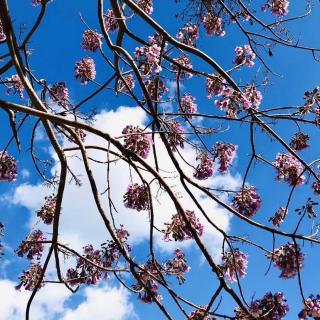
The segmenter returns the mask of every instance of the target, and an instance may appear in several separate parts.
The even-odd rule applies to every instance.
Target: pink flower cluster
[[[199,37],[199,29],[197,25],[192,23],[187,23],[186,25],[181,28],[176,36],[179,41],[183,43],[191,46],[195,46],[196,42],[196,41]]]
[[[37,216],[42,219],[43,222],[48,225],[52,223],[54,219],[54,217],[56,206],[56,197],[52,195],[50,196],[46,196],[45,198],[45,202],[41,209],[37,211]]]
[[[216,142],[216,143],[214,148],[215,158],[217,158],[219,162],[219,167],[218,169],[220,173],[227,173],[229,170],[229,168],[232,164],[236,156],[237,151],[238,147],[237,145],[229,144],[220,142]]]
[[[31,263],[29,270],[23,272],[21,276],[19,276],[20,284],[16,286],[16,290],[20,290],[22,286],[27,290],[33,291],[38,285],[40,281],[43,270],[40,264],[36,263]],[[40,288],[45,285],[42,278],[42,281],[38,288]]]
[[[246,109],[251,108],[255,110],[258,110],[262,100],[262,96],[261,92],[256,89],[256,86],[252,85],[247,85],[245,89],[245,94],[246,98],[249,102],[249,105],[246,105],[245,103],[244,107],[248,106],[246,107],[249,107],[244,109]]]
[[[200,306],[201,309],[197,309],[191,312],[188,316],[187,320],[216,320],[216,318],[215,317],[211,317],[209,313],[207,311],[206,313],[207,306]]]
[[[135,184],[131,184],[129,185],[126,193],[124,194],[123,199],[125,207],[128,208],[134,209],[138,211],[147,210],[149,210],[150,206],[150,201],[148,188],[145,184],[140,185],[136,183]]]
[[[227,33],[223,30],[224,24],[222,18],[210,12],[207,12],[204,16],[202,21],[207,34],[208,35],[224,36]]]
[[[189,58],[187,55],[181,55],[181,56],[173,60],[178,64],[174,64],[173,67],[173,72],[176,73],[176,77],[179,77],[178,81],[182,80],[189,79],[194,75],[188,70],[192,70],[193,67]]]
[[[122,133],[126,135],[124,138],[124,147],[129,150],[135,153],[141,157],[145,159],[148,157],[151,148],[152,142],[151,135],[147,133],[143,133],[143,130],[139,127],[138,126],[134,127],[132,125],[128,125],[123,129]]]
[[[273,261],[275,267],[279,268],[281,271],[280,278],[286,279],[293,278],[297,273],[299,268],[300,271],[303,267],[304,258],[304,254],[302,253],[298,244],[296,245],[293,243],[289,243],[282,246],[276,249],[275,249],[273,253],[267,255],[267,257]]]
[[[205,153],[196,158],[200,160],[200,162],[197,166],[193,175],[196,179],[201,180],[205,180],[212,176],[213,174],[213,166],[214,162],[212,158],[206,153]]]
[[[246,270],[248,266],[248,255],[243,253],[238,249],[234,249],[233,252],[225,252],[222,257],[223,264],[220,266],[226,279],[230,281],[231,282],[237,282],[237,275],[238,277],[239,278],[243,278],[246,274]]]
[[[86,51],[90,51],[95,52],[102,46],[102,41],[100,40],[104,37],[103,36],[95,31],[91,30],[85,30],[83,34],[82,45],[81,43],[82,48]]]
[[[261,206],[261,199],[258,193],[257,192],[255,187],[251,186],[245,186],[242,190],[237,193],[236,194],[233,199],[232,202],[233,207],[240,213],[245,216],[249,218],[251,218],[257,213]]]
[[[128,74],[128,75],[123,76],[123,80],[121,79],[118,80],[117,87],[117,91],[121,92],[128,93],[133,90],[135,86],[135,82],[134,78],[132,74]]]
[[[309,137],[309,136],[299,131],[300,132],[295,133],[294,137],[291,139],[290,143],[290,147],[296,151],[300,151],[305,149],[310,146],[308,145]]]
[[[159,101],[162,97],[165,94],[170,90],[165,86],[164,82],[160,79],[154,80],[156,79],[149,79],[144,82],[146,89],[147,90],[149,94],[151,99],[154,101]]]
[[[206,88],[207,96],[209,99],[213,97],[211,96],[219,96],[223,94],[226,88],[226,83],[225,79],[220,76],[214,76],[214,78],[206,78]]]
[[[290,153],[278,153],[276,157],[276,159],[273,163],[277,171],[277,180],[282,180],[292,186],[300,185],[304,183],[306,177],[302,174],[304,169],[300,161],[294,156]]]
[[[17,177],[17,161],[5,151],[1,151],[0,154],[0,182],[12,182],[16,181]]]
[[[273,217],[272,217],[268,220],[271,221],[273,225],[275,228],[279,228],[281,223],[283,222],[285,218],[288,213],[288,209],[284,208],[285,207],[280,207]]]
[[[170,223],[166,223],[167,228],[164,232],[164,237],[162,238],[166,241],[170,241],[173,239],[176,241],[182,241],[190,239],[194,239],[191,231],[180,214],[173,215]],[[202,236],[204,227],[194,213],[194,211],[187,210],[185,213],[189,222],[196,231],[199,236]]]
[[[4,32],[2,21],[0,19],[0,42],[4,41],[6,40],[6,36]]]
[[[13,94],[18,94],[20,99],[23,99],[24,95],[23,97],[24,88],[23,84],[20,78],[16,73],[14,76],[13,74],[10,78],[6,78],[5,83],[6,81],[6,88],[7,86],[6,94],[9,95],[13,92]]]
[[[267,2],[262,8],[263,11],[267,11],[269,9],[271,10],[272,14],[278,17],[283,17],[287,15],[289,11],[289,1],[285,0],[268,0]]]
[[[16,252],[18,256],[23,257],[26,253],[27,255],[27,259],[31,260],[35,258],[38,260],[41,258],[44,248],[44,243],[41,242],[46,240],[46,239],[41,230],[35,230],[23,241],[17,249]]]
[[[187,114],[189,114],[184,117],[188,118],[192,118],[192,114],[198,113],[197,112],[197,105],[195,102],[196,98],[187,93],[184,93],[183,97],[181,99],[179,106],[179,111],[182,113]]]
[[[108,9],[104,15],[104,24],[106,31],[115,32],[119,27],[117,20],[115,18],[115,14],[114,16],[113,10]]]
[[[179,147],[182,148],[184,147],[184,139],[185,141],[184,134],[184,130],[181,124],[177,121],[174,120],[169,123],[168,123],[167,127],[168,133],[165,135],[167,135],[167,139],[169,144],[172,149],[172,150],[176,150],[177,146],[181,146]]]
[[[136,0],[137,4],[143,11],[149,15],[151,15],[153,12],[153,0]]]
[[[243,45],[242,47],[240,46],[236,47],[235,50],[236,56],[234,60],[233,59],[233,63],[240,67],[240,66],[245,65],[249,67],[252,67],[254,64],[254,60],[256,57],[255,53],[254,53],[249,45]]]
[[[94,80],[96,76],[96,72],[94,60],[90,57],[86,57],[81,60],[77,62],[76,63],[75,68],[74,75],[76,79],[80,79],[81,84],[86,85],[89,81],[93,81]]]
[[[53,101],[57,103],[59,105],[64,107],[68,105],[69,101],[69,91],[67,87],[66,86],[65,82],[58,82],[53,85],[50,90],[50,95]]]
[[[151,72],[160,73],[162,70],[162,66],[161,68],[160,61],[161,47],[156,43],[152,43],[151,45],[147,46],[137,47],[135,50],[135,57],[138,62],[138,66],[142,74],[142,76],[148,76]]]
[[[307,320],[309,316],[316,320],[320,319],[320,296],[319,294],[315,296],[314,295],[310,295],[305,301],[303,309],[301,311],[298,316],[299,320]]]

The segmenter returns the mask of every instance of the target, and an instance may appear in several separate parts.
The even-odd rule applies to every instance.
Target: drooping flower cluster
[[[218,96],[222,95],[226,88],[226,83],[225,79],[220,76],[214,76],[214,78],[211,78],[207,77],[206,80],[206,88],[207,96],[209,99],[213,97],[211,96]]]
[[[168,142],[172,150],[176,150],[177,146],[181,146],[179,147],[182,148],[184,147],[184,130],[182,126],[179,122],[174,120],[169,123],[168,122],[167,129],[168,131],[167,136]]]
[[[91,30],[85,30],[83,34],[82,45],[81,43],[82,48],[86,51],[90,51],[95,52],[102,46],[102,41],[100,40],[104,37],[103,36],[95,31]]]
[[[301,173],[303,173],[303,167],[300,161],[294,156],[290,153],[278,153],[276,157],[276,159],[273,163],[277,171],[277,175],[276,179],[278,180],[282,180],[292,186],[299,185],[303,184],[305,180],[305,176]]]
[[[149,15],[151,15],[153,12],[153,0],[136,0],[137,4],[143,11]]]
[[[46,196],[45,198],[45,202],[41,209],[38,211],[37,212],[37,216],[41,218],[44,223],[49,225],[50,224],[53,222],[56,206],[56,197],[52,195],[50,196]]]
[[[173,239],[176,241],[185,241],[183,240],[194,239],[191,231],[180,214],[173,215],[170,223],[166,223],[167,228],[164,232],[164,237],[162,238],[166,241],[170,241]],[[194,211],[187,210],[185,213],[189,222],[196,231],[199,236],[202,236],[204,228],[199,219],[195,215]]]
[[[154,80],[156,79],[149,79],[144,82],[147,91],[150,97],[153,101],[159,101],[162,97],[165,94],[170,90],[165,86],[164,82],[160,79]]]
[[[16,181],[17,177],[17,161],[5,151],[1,151],[0,154],[0,182],[12,182]]]
[[[68,105],[69,101],[69,91],[67,87],[66,86],[65,82],[57,82],[59,83],[55,83],[50,89],[50,95],[53,101],[57,103],[59,105],[64,107]]]
[[[195,46],[196,42],[196,41],[199,37],[199,29],[197,25],[192,23],[188,23],[181,28],[176,36],[179,41],[183,43],[191,46]]]
[[[118,80],[117,85],[117,91],[126,93],[130,93],[129,89],[130,90],[133,90],[135,86],[135,82],[134,78],[132,74],[128,74],[128,75],[123,76],[123,80],[121,79]]]
[[[196,158],[201,161],[200,162],[197,166],[193,175],[196,179],[201,180],[205,180],[212,176],[213,174],[213,166],[214,162],[212,158],[206,153],[205,153]]]
[[[141,47],[137,47],[135,50],[135,57],[138,63],[138,66],[141,72],[142,77],[143,76],[148,76],[151,72],[159,73],[163,70],[160,64],[160,60],[161,48],[159,44],[155,43],[151,43],[148,47],[147,45]]]
[[[271,10],[272,14],[279,18],[283,17],[287,15],[289,11],[289,1],[285,0],[268,0],[267,2],[262,8],[263,11],[267,11],[269,9]]]
[[[280,207],[273,217],[272,217],[268,220],[271,221],[273,225],[275,228],[279,228],[281,223],[283,222],[285,218],[288,213],[288,209],[284,208],[285,207]]]
[[[81,60],[77,62],[76,63],[75,68],[74,75],[76,79],[80,79],[81,84],[86,85],[89,81],[93,81],[94,80],[96,76],[96,72],[94,60],[90,57],[86,57]]]
[[[261,92],[256,89],[256,86],[252,85],[247,85],[245,89],[245,95],[247,99],[249,102],[249,106],[245,105],[244,104],[244,109],[248,110],[245,107],[251,108],[255,110],[258,110],[262,100],[262,96]]]
[[[219,163],[219,167],[218,169],[220,173],[226,173],[229,171],[229,167],[231,166],[236,156],[238,146],[236,145],[219,142],[216,142],[214,149],[215,157],[218,159]]]
[[[239,278],[243,278],[246,274],[246,270],[248,266],[248,255],[243,253],[238,249],[234,249],[233,252],[225,252],[222,257],[223,264],[220,267],[223,272],[225,278],[231,282],[237,282],[237,275],[238,277]]]
[[[191,268],[190,267],[185,259],[185,255],[183,251],[177,248],[175,251],[176,257],[172,259],[165,262],[163,266],[163,270],[164,269],[166,274],[169,275],[174,275],[178,278],[179,284],[183,284],[185,281],[185,273],[189,272]]]
[[[20,284],[15,287],[18,290],[20,290],[22,286],[27,290],[33,291],[38,285],[39,290],[44,285],[43,278],[42,280],[39,286],[39,284],[43,270],[40,264],[38,263],[31,263],[29,270],[25,271],[23,271],[22,275],[19,276]]]
[[[7,86],[6,94],[9,95],[13,92],[13,94],[18,94],[20,99],[22,99],[24,98],[23,94],[24,90],[24,87],[22,82],[20,78],[16,73],[9,78],[6,78],[6,88]]]
[[[41,230],[35,230],[23,241],[17,249],[16,252],[18,256],[23,257],[26,253],[27,255],[27,259],[31,260],[35,258],[38,260],[41,258],[44,248],[44,243],[41,241],[45,241],[46,239]]]
[[[286,279],[293,278],[297,273],[297,272],[303,268],[304,256],[298,244],[296,245],[293,243],[289,243],[282,246],[276,249],[275,249],[273,253],[267,255],[267,257],[273,261],[275,267],[279,268],[281,271],[280,278]]]
[[[212,35],[221,36],[221,37],[225,35],[227,33],[223,30],[224,24],[222,18],[210,12],[207,12],[204,16],[202,21],[207,34],[207,35],[211,36]]]
[[[6,40],[6,36],[4,32],[2,21],[0,19],[0,42],[4,41]]]
[[[316,320],[320,319],[320,295],[318,294],[315,296],[311,294],[305,301],[303,309],[300,312],[298,316],[299,318],[299,320],[307,320],[309,316],[310,317]]]
[[[283,320],[289,311],[289,305],[285,302],[287,302],[282,292],[278,292],[274,294],[267,292],[262,299],[255,300],[251,303],[249,307],[249,311],[251,315],[249,315],[239,308],[239,307],[235,309],[236,315],[236,319],[247,320],[257,319],[266,320]]]
[[[237,193],[236,194],[233,199],[232,202],[233,207],[240,213],[245,216],[249,218],[253,217],[258,211],[260,209],[261,205],[261,199],[258,193],[257,192],[255,187],[251,186],[245,186],[242,190]]]
[[[189,314],[187,319],[190,320],[216,320],[216,318],[211,316],[207,311],[206,313],[207,307],[208,306],[200,306],[201,309],[197,309],[193,311]]]
[[[300,132],[295,133],[294,137],[291,139],[290,143],[290,147],[296,151],[300,151],[305,149],[310,146],[308,145],[309,137],[309,136],[299,131]]]
[[[180,65],[173,64],[173,72],[176,73],[176,77],[179,77],[178,81],[182,80],[189,79],[193,76],[191,72],[189,70],[192,70],[193,67],[189,58],[187,55],[181,55],[181,56],[173,60]],[[184,68],[189,69],[187,70],[184,69]]]
[[[147,133],[143,133],[143,130],[139,127],[138,126],[134,127],[132,125],[128,125],[123,129],[122,133],[126,135],[124,138],[124,147],[129,150],[135,153],[141,157],[145,159],[148,157],[151,148],[152,142],[151,135]]]
[[[114,14],[113,10],[108,9],[104,15],[104,24],[106,31],[115,32],[117,29],[118,31],[119,26]]]
[[[239,46],[235,48],[236,57],[235,58],[233,61],[233,63],[240,67],[240,66],[245,65],[249,67],[252,67],[254,64],[254,60],[256,57],[255,53],[254,53],[249,45],[244,45],[241,47]]]
[[[134,209],[138,211],[147,210],[150,208],[150,203],[148,187],[144,184],[140,185],[136,183],[135,184],[131,184],[129,185],[126,193],[124,194],[123,199],[125,207],[128,208]]]
[[[32,5],[35,7],[40,6],[40,5],[49,3],[53,1],[54,0],[32,0]]]
[[[181,113],[188,114],[184,117],[188,118],[192,118],[192,114],[198,113],[197,112],[197,105],[195,102],[196,98],[187,93],[184,93],[184,94],[180,101],[179,108],[179,110]]]

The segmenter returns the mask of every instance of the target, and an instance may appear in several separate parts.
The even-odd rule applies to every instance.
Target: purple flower
[[[205,153],[203,154],[197,158],[198,160],[199,158],[200,162],[197,166],[193,175],[196,179],[201,180],[205,180],[212,176],[213,174],[213,159],[210,157]]]
[[[67,87],[66,86],[65,82],[58,82],[53,85],[50,90],[50,95],[53,101],[57,103],[59,105],[64,107],[68,105],[69,101],[69,91]]]
[[[263,11],[267,11],[269,9],[271,10],[272,14],[279,18],[283,17],[287,15],[289,11],[288,9],[289,5],[289,1],[285,0],[268,0],[264,6],[262,8]]]
[[[168,127],[168,131],[167,136],[168,142],[172,150],[176,150],[176,147],[179,146],[182,148],[184,147],[184,130],[181,124],[175,120],[168,123],[167,129]]]
[[[252,67],[254,64],[254,60],[256,57],[255,53],[254,53],[249,45],[245,45],[241,47],[239,46],[235,48],[236,57],[235,58],[233,61],[233,63],[240,67],[240,66],[245,65],[249,67]]]
[[[48,225],[52,223],[53,222],[56,206],[56,197],[52,195],[50,196],[46,196],[45,198],[45,202],[41,209],[38,211],[37,212],[37,216],[41,218],[44,223]]]
[[[214,149],[215,156],[218,160],[220,165],[218,169],[220,173],[227,173],[229,170],[229,168],[232,164],[236,156],[237,151],[238,147],[237,145],[229,144],[220,142],[216,142]]]
[[[90,51],[95,52],[97,51],[97,49],[101,48],[102,44],[101,38],[102,40],[103,36],[92,30],[85,30],[83,34],[82,45],[81,43],[82,48],[86,51]]]
[[[212,97],[213,96],[219,96],[223,94],[226,88],[226,83],[225,79],[220,76],[214,76],[214,78],[206,78],[206,88],[207,96],[210,100]]]
[[[290,143],[290,147],[296,151],[300,151],[305,149],[310,146],[308,144],[309,136],[301,132],[297,132],[291,140]]]
[[[181,28],[176,36],[179,41],[183,43],[191,46],[195,46],[196,41],[199,37],[199,29],[197,25],[192,23],[187,23]]]
[[[216,15],[211,12],[207,12],[204,16],[202,21],[207,34],[207,35],[211,36],[212,35],[221,36],[221,37],[225,35],[227,33],[223,30],[224,24],[223,19]]]
[[[41,258],[44,248],[44,243],[41,243],[41,241],[45,241],[46,239],[41,230],[35,230],[22,242],[16,251],[17,255],[21,257],[23,257],[26,253],[27,255],[27,259],[31,260],[35,258],[38,260]]]
[[[287,279],[295,277],[299,269],[300,271],[303,267],[304,258],[304,254],[302,253],[298,244],[296,245],[293,243],[289,243],[274,250],[274,252],[267,255],[267,257],[273,261],[275,267],[279,268],[281,271],[280,278]]]
[[[140,185],[136,183],[134,184],[130,184],[128,187],[127,191],[124,195],[123,198],[125,207],[128,208],[134,209],[138,211],[147,210],[149,210],[150,206],[149,192],[147,186],[143,184],[141,185]]]
[[[0,19],[0,42],[4,41],[6,40],[6,36],[4,32],[2,21]]]
[[[105,14],[104,17],[104,23],[106,31],[114,32],[115,31],[119,29],[119,25],[112,10],[108,9]]]
[[[41,278],[41,277],[43,270],[40,264],[36,263],[31,263],[29,270],[23,272],[21,276],[19,276],[20,284],[16,286],[16,290],[20,290],[22,286],[27,290],[33,291],[37,286]],[[42,281],[39,287],[39,289],[44,285],[43,278]]]
[[[173,60],[179,65],[174,64],[173,67],[173,72],[176,73],[176,77],[180,76],[179,77],[179,81],[182,80],[189,79],[193,76],[191,72],[181,68],[182,67],[191,70],[193,69],[193,67],[189,58],[187,55],[181,55],[181,56]],[[180,70],[180,75],[179,73]]]
[[[160,79],[155,80],[153,79],[149,79],[144,82],[144,84],[148,93],[150,97],[153,101],[160,101],[163,95],[169,91],[167,87],[165,86],[164,82]]]
[[[166,241],[170,241],[173,239],[176,241],[182,241],[190,239],[193,239],[193,235],[192,235],[191,231],[180,214],[176,214],[172,216],[172,219],[170,223],[166,223],[167,228],[164,232],[164,238],[162,238]],[[188,220],[193,227],[196,231],[199,236],[202,236],[204,227],[201,223],[200,221],[195,215],[193,211],[187,210],[185,213],[187,217]]]
[[[181,99],[179,107],[179,110],[181,113],[190,114],[185,116],[187,118],[192,118],[192,114],[198,113],[197,112],[197,105],[195,102],[196,98],[187,93],[185,93]]]
[[[262,100],[262,95],[260,91],[258,91],[254,85],[247,85],[245,89],[245,94],[246,98],[249,102],[249,104],[245,104],[244,107],[245,110],[252,108],[252,109],[257,110],[258,110]],[[249,108],[246,108],[247,107]]]
[[[129,150],[135,153],[141,157],[145,159],[148,157],[151,147],[152,144],[151,135],[147,133],[143,133],[143,130],[139,127],[138,126],[134,127],[132,125],[128,125],[123,129],[122,133],[125,135],[124,140],[124,147]]]
[[[272,223],[275,228],[279,228],[281,223],[283,222],[287,214],[288,214],[288,210],[285,208],[284,207],[280,207],[278,211],[276,212],[274,216],[269,219],[269,221],[272,221]]]
[[[90,57],[86,57],[81,60],[77,62],[76,63],[75,68],[74,75],[76,79],[80,79],[81,84],[85,85],[89,82],[87,81],[92,81],[95,79],[96,75],[95,65],[94,60]]]
[[[141,47],[137,47],[135,50],[135,59],[136,59],[138,63],[138,67],[140,70],[142,74],[142,76],[148,76],[151,72],[159,73],[163,70],[160,64],[160,58],[161,48],[159,44],[155,43],[151,43],[148,47],[147,45]]]
[[[257,192],[255,187],[251,186],[245,186],[242,190],[237,193],[236,194],[233,199],[232,202],[233,207],[240,213],[245,216],[249,218],[251,218],[257,213],[261,206],[261,199],[258,193]]]
[[[237,276],[238,274],[238,278],[243,278],[246,274],[246,270],[248,266],[248,255],[243,253],[238,249],[234,249],[233,252],[225,252],[222,257],[223,264],[220,266],[226,279],[230,281],[231,282],[237,282]]]
[[[200,308],[193,311],[189,314],[187,320],[216,320],[216,318],[211,316],[209,313],[210,312],[206,312],[207,308],[207,306],[201,306]]]
[[[153,12],[153,1],[151,0],[136,0],[137,4],[143,11],[149,15],[151,15]]]
[[[17,161],[5,151],[1,151],[0,154],[0,182],[12,182],[16,181],[17,177]]]
[[[5,83],[6,81],[6,88],[7,86],[6,94],[9,95],[13,92],[13,94],[18,94],[20,99],[22,99],[24,98],[23,94],[24,90],[24,87],[22,82],[20,78],[16,73],[14,76],[13,74],[10,78],[6,78]]]
[[[129,92],[133,90],[135,86],[135,82],[134,78],[132,74],[128,74],[128,75],[123,76],[123,80],[121,79],[118,80],[117,87],[117,91],[122,92],[129,94],[131,93]]]
[[[320,295],[318,294],[315,296],[311,294],[305,301],[303,309],[301,311],[298,316],[299,318],[299,320],[307,320],[309,316],[310,317],[317,320],[320,318]]]

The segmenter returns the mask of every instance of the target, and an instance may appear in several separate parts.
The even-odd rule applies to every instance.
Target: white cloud
[[[30,177],[30,172],[26,169],[22,169],[21,172],[22,178],[25,179],[26,179]]]

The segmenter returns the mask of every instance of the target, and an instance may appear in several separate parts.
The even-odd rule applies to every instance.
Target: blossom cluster
[[[146,13],[149,15],[151,15],[153,12],[153,0],[137,0],[136,2],[139,7]]]
[[[117,91],[121,92],[128,93],[133,90],[135,86],[135,82],[134,78],[132,74],[128,74],[128,75],[123,76],[123,80],[121,79],[118,80],[117,87]]]
[[[209,99],[213,96],[219,96],[223,94],[226,88],[226,83],[225,79],[220,76],[214,76],[214,78],[208,77],[206,79],[206,88],[207,96]]]
[[[207,311],[206,313],[207,307],[208,306],[201,306],[201,309],[198,309],[193,311],[189,314],[187,319],[190,320],[213,320],[217,319],[215,317],[211,317],[209,313]]]
[[[289,1],[285,0],[268,0],[264,6],[262,8],[263,11],[267,11],[269,9],[271,10],[272,14],[279,18],[283,17],[287,15],[289,11]]]
[[[32,260],[33,260],[35,257],[38,261],[41,257],[44,249],[44,245],[43,241],[47,240],[46,239],[41,230],[34,230],[20,245],[16,251],[17,255],[21,257],[23,257],[26,253],[27,255],[27,259]]]
[[[119,29],[119,25],[115,17],[113,10],[108,9],[104,15],[104,24],[106,31],[114,32]]]
[[[195,171],[193,175],[196,179],[201,180],[205,180],[212,176],[213,174],[213,166],[214,162],[212,158],[206,153],[205,153],[196,158],[201,161],[200,162],[195,169]]]
[[[299,318],[299,320],[307,320],[309,316],[316,320],[320,319],[320,296],[319,294],[315,296],[314,295],[310,295],[305,301],[303,309],[301,311],[298,316]]]
[[[66,86],[65,82],[57,82],[59,83],[55,83],[50,89],[50,95],[53,101],[57,103],[59,105],[64,107],[68,105],[69,101],[69,91],[67,87]]]
[[[233,63],[240,67],[240,66],[245,65],[249,67],[252,67],[254,64],[254,60],[256,57],[255,53],[254,53],[249,45],[245,45],[241,46],[237,46],[235,49],[236,56],[234,60],[233,59]]]
[[[37,286],[39,290],[44,284],[42,274],[43,270],[40,264],[38,263],[31,263],[30,268],[22,273],[23,274],[19,276],[20,284],[15,287],[18,290],[20,290],[22,286],[27,290],[33,291]]]
[[[40,6],[40,5],[49,3],[53,1],[54,0],[32,0],[32,5],[35,7]]]
[[[160,64],[160,60],[161,48],[159,44],[155,43],[151,43],[151,44],[147,46],[147,45],[141,47],[137,47],[135,50],[135,57],[138,63],[138,66],[141,72],[142,77],[143,76],[147,76],[151,74],[152,72],[159,73],[163,70]]]
[[[139,127],[138,126],[134,127],[132,125],[128,125],[123,129],[122,133],[125,135],[124,140],[124,147],[129,150],[135,153],[141,157],[145,159],[148,157],[151,148],[152,142],[151,135],[147,133],[143,133],[143,130]]]
[[[191,95],[185,92],[180,101],[179,108],[179,110],[181,113],[188,114],[184,117],[188,118],[191,118],[193,113],[194,114],[197,113],[197,109],[198,109],[196,102],[195,103],[196,98]]]
[[[291,140],[289,146],[296,151],[300,151],[305,149],[310,146],[308,145],[309,137],[309,136],[299,131],[300,132],[295,133],[294,137]]]
[[[89,81],[93,81],[95,79],[96,75],[95,63],[93,59],[90,57],[86,57],[81,60],[76,62],[75,68],[74,75],[76,79],[80,79],[81,84],[86,85]]]
[[[173,215],[170,223],[166,223],[167,227],[165,231],[164,230],[164,235],[163,239],[166,241],[170,241],[173,239],[176,241],[182,241],[190,239],[194,239],[191,231],[181,215],[177,213],[177,214]],[[202,236],[204,228],[199,219],[195,215],[194,211],[186,210],[185,214],[189,222],[199,236]]]
[[[0,181],[12,182],[16,181],[17,177],[17,161],[5,151],[1,151],[0,154]]]
[[[238,192],[237,192],[232,201],[232,205],[238,212],[247,217],[250,218],[254,216],[257,213],[261,206],[261,199],[258,193],[257,192],[255,187],[251,186],[244,186],[244,188]]]
[[[246,98],[249,102],[249,107],[248,105],[244,105],[244,107],[253,108],[251,109],[258,110],[262,100],[262,96],[261,92],[256,89],[256,86],[252,85],[247,85],[245,89],[245,94]]]
[[[90,51],[95,52],[102,46],[102,41],[100,40],[104,37],[102,35],[93,30],[85,30],[83,34],[82,45],[81,43],[82,48],[86,51]]]
[[[191,46],[195,46],[196,42],[196,41],[199,37],[199,29],[197,25],[192,23],[188,23],[181,28],[176,36],[179,41],[183,43]]]
[[[149,95],[152,101],[159,101],[162,97],[165,94],[170,90],[165,86],[164,82],[160,79],[154,79],[152,78],[145,81],[144,84]]]
[[[223,173],[227,173],[229,170],[229,168],[232,164],[236,156],[238,146],[236,145],[219,142],[216,142],[215,146],[214,147],[215,158],[217,158],[219,163],[219,169],[218,167],[219,172]]]
[[[52,223],[54,219],[54,216],[56,208],[56,200],[57,200],[55,196],[51,195],[52,196],[46,196],[45,198],[45,202],[41,209],[37,211],[37,215],[44,223],[48,225]]]
[[[281,270],[280,278],[286,279],[293,278],[297,273],[299,269],[300,271],[303,267],[304,258],[304,254],[302,253],[298,244],[297,245],[293,243],[289,243],[282,246],[276,249],[275,249],[273,253],[267,255],[268,258],[272,259],[274,266]]]
[[[288,209],[284,208],[285,207],[280,207],[273,217],[272,217],[268,220],[271,221],[273,225],[275,228],[279,228],[281,223],[283,222],[285,218],[288,213]]]
[[[148,187],[144,184],[140,185],[136,183],[135,184],[131,184],[129,185],[126,193],[124,194],[123,199],[125,207],[128,208],[134,209],[138,211],[147,210],[150,208],[150,203]]]
[[[0,19],[0,42],[4,41],[6,40],[6,36],[4,32],[2,21]]]
[[[7,86],[6,94],[9,95],[13,92],[13,94],[18,94],[20,99],[22,99],[25,97],[23,96],[24,90],[24,86],[20,78],[16,73],[9,78],[6,78],[6,88]]]
[[[220,267],[226,279],[232,282],[237,282],[237,275],[239,279],[240,278],[244,277],[246,274],[246,270],[248,266],[248,255],[243,253],[239,249],[235,249],[231,252],[225,252],[222,256],[222,260],[223,264]]]
[[[184,146],[184,139],[185,141],[184,134],[184,130],[182,126],[178,121],[174,120],[169,123],[168,122],[167,128],[168,132],[167,133],[167,139],[169,144],[172,149],[172,150],[176,150],[177,145],[178,146],[181,148],[185,147]]]
[[[193,67],[189,58],[187,55],[182,55],[175,59],[174,58],[175,63],[178,63],[173,65],[173,72],[176,73],[176,77],[177,77],[179,81],[187,79],[189,79],[194,75],[188,70],[192,70]]]
[[[203,25],[206,30],[207,35],[212,35],[221,36],[221,37],[225,35],[227,33],[223,30],[224,24],[222,18],[210,12],[207,12],[204,16],[202,21],[203,23]]]

